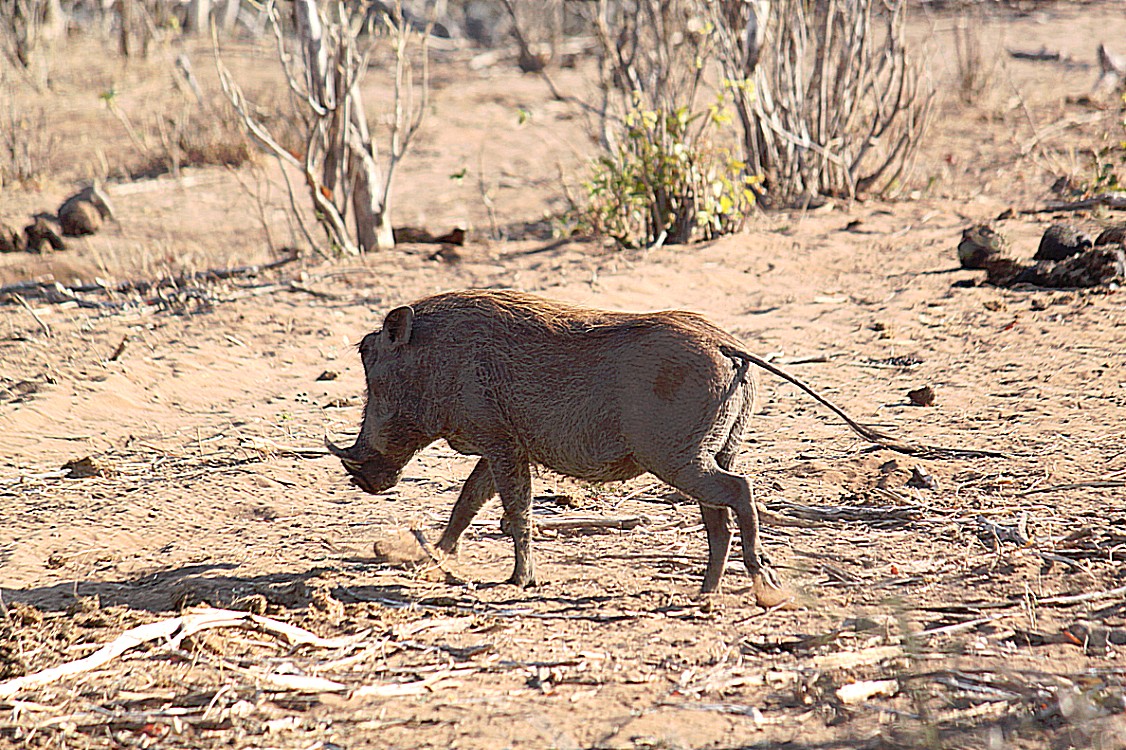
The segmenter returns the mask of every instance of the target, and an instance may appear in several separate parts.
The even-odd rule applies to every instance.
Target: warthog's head
[[[381,330],[366,335],[359,348],[366,375],[367,395],[363,424],[355,442],[351,447],[341,448],[326,437],[325,442],[329,451],[339,458],[355,484],[366,492],[374,494],[386,491],[398,483],[403,468],[410,459],[426,442],[420,435],[409,416],[417,396],[412,382],[404,382],[404,374],[409,371],[411,357],[405,350],[410,342],[414,313],[410,307],[401,307],[389,312]]]

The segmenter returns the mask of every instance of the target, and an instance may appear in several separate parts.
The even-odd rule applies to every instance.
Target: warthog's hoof
[[[518,575],[515,573],[507,579],[505,583],[522,588],[528,589],[537,587],[537,581],[533,575]]]
[[[753,589],[758,606],[769,609],[798,609],[795,593],[787,587],[778,582],[774,575],[766,570],[753,576]]]

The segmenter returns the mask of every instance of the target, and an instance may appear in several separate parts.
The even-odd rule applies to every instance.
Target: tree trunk
[[[315,0],[295,0],[293,14],[297,33],[304,46],[304,58],[307,86],[317,105],[328,108],[334,106],[331,80],[328,76],[327,52],[324,47],[323,32]]]
[[[45,0],[44,5],[43,23],[41,34],[45,41],[53,42],[65,37],[67,28],[68,18],[62,7],[61,0]]]
[[[119,30],[119,52],[121,56],[129,59],[132,55],[132,41],[131,34],[133,22],[133,6],[134,0],[119,0],[120,29]]]
[[[351,121],[348,125],[349,170],[355,182],[352,204],[357,235],[357,243],[363,252],[392,249],[395,243],[390,218],[390,185],[384,182],[376,157],[378,152],[372,141],[366,118],[362,97],[358,86],[354,86],[348,93]]]
[[[192,0],[189,4],[188,13],[186,21],[186,31],[192,35],[201,35],[207,33],[211,7],[211,0]]]
[[[229,35],[233,30],[237,21],[241,5],[240,0],[225,0],[219,23],[219,29],[225,35]]]

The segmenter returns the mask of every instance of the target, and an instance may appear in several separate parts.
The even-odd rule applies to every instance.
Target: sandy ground
[[[1126,473],[1126,302],[1119,291],[998,290],[956,266],[955,245],[968,224],[1044,203],[1056,178],[1087,175],[1084,151],[1120,126],[1123,115],[1075,100],[1092,86],[1095,39],[1123,38],[1121,7],[1094,3],[1007,16],[987,28],[995,84],[972,106],[951,93],[949,55],[936,55],[931,72],[946,89],[907,197],[756,216],[746,232],[708,245],[621,252],[588,241],[556,243],[527,231],[562,206],[557,172],[574,178],[591,147],[579,119],[532,79],[502,66],[470,74],[454,59],[438,65],[433,117],[399,179],[399,224],[473,230],[456,260],[433,257],[435,246],[405,245],[391,253],[328,262],[313,255],[266,273],[205,285],[117,313],[33,302],[39,321],[17,304],[0,305],[0,681],[89,655],[130,628],[215,606],[254,612],[340,641],[294,647],[256,627],[212,629],[168,645],[145,645],[91,671],[0,698],[0,744],[37,747],[789,747],[1126,747],[1122,655],[1126,647],[1126,506]],[[323,435],[352,435],[361,420],[363,377],[355,345],[391,307],[443,289],[507,286],[620,311],[683,308],[700,311],[832,397],[862,421],[921,442],[1005,451],[1007,458],[919,460],[870,447],[794,388],[769,378],[740,462],[771,515],[763,533],[767,555],[802,598],[799,610],[766,612],[754,605],[743,565],[732,557],[722,595],[698,598],[706,546],[697,508],[650,477],[599,487],[541,472],[535,477],[538,589],[504,586],[513,555],[494,501],[467,532],[459,559],[418,566],[416,533],[434,542],[472,462],[438,442],[409,465],[399,487],[375,497],[356,490],[321,446]],[[0,283],[43,277],[120,280],[272,260],[291,239],[282,193],[251,170],[187,169],[184,177],[111,184],[120,221],[62,254],[0,256]],[[14,224],[59,202],[94,163],[141,159],[95,92],[117,85],[122,109],[143,124],[156,97],[173,95],[165,57],[129,68],[68,66],[62,59],[55,84],[56,179],[3,192],[0,219]],[[1027,258],[1047,223],[1064,218],[1091,230],[1123,221],[1121,213],[1019,214],[996,225]],[[1069,65],[1008,60],[1003,48],[1060,48]],[[553,520],[628,518],[631,528],[551,529]],[[940,54],[953,20],[939,17],[920,25]],[[268,52],[231,51],[235,71],[261,69]],[[912,406],[906,393],[927,384],[937,393],[933,407]],[[63,464],[89,456],[97,475],[72,479]],[[932,489],[907,484],[915,468],[934,478]],[[333,680],[339,687],[294,682],[296,676]],[[580,87],[580,72],[566,72],[561,84]],[[495,206],[497,239],[482,190]]]

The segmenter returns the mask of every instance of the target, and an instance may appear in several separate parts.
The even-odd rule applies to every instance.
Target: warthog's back
[[[681,311],[633,314],[602,311],[557,303],[517,292],[483,291],[441,294],[416,302],[413,340],[420,350],[439,354],[445,361],[433,359],[426,364],[436,369],[455,369],[439,377],[449,385],[436,391],[457,393],[456,407],[465,411],[451,420],[455,429],[450,441],[471,449],[491,435],[519,441],[533,460],[561,472],[590,479],[612,479],[632,476],[699,452],[701,443],[721,446],[737,413],[748,407],[754,388],[740,388],[734,363],[720,352],[720,346],[740,346],[736,340],[698,315]]]

